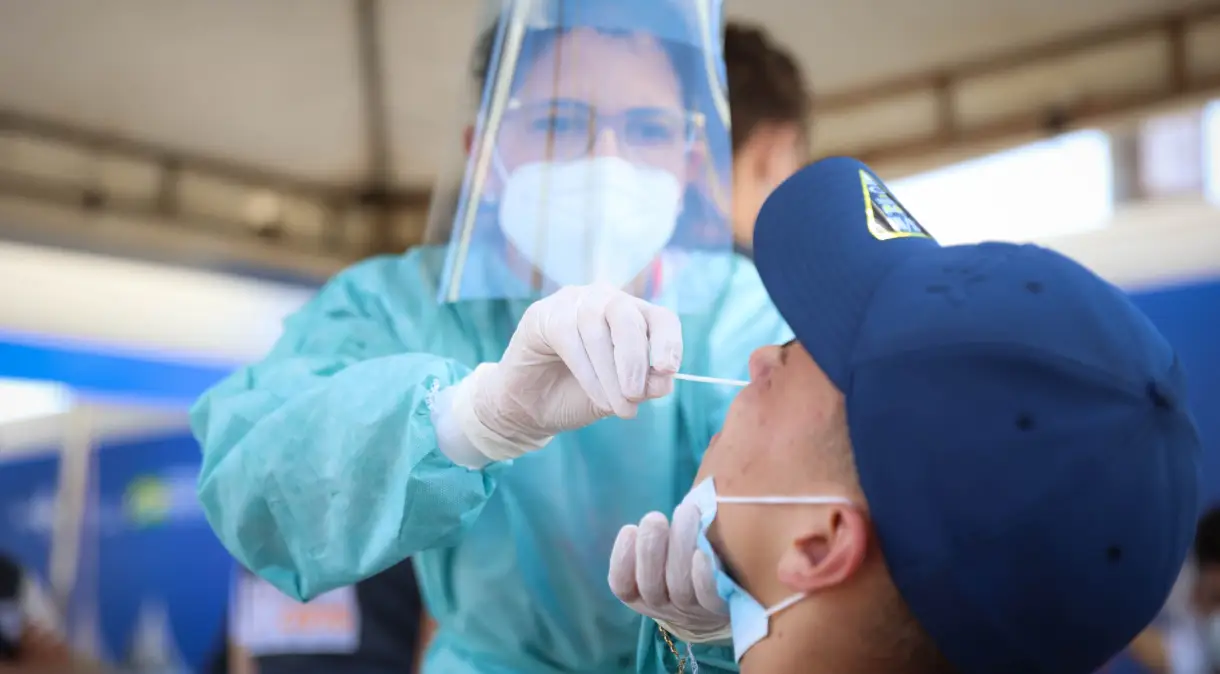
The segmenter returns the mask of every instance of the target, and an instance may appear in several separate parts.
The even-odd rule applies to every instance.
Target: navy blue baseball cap
[[[867,166],[849,158],[830,158],[806,167],[775,190],[760,212],[754,239],[755,264],[770,295],[803,346],[844,396],[859,477],[887,566],[899,592],[943,654],[963,674],[1091,674],[1127,645],[1161,610],[1191,544],[1199,507],[1200,442],[1185,404],[1183,371],[1172,347],[1121,291],[1067,257],[1037,246],[996,243],[941,247]]]

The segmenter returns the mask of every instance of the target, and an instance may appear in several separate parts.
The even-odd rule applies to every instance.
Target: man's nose
[[[751,382],[757,382],[765,380],[770,374],[772,370],[779,361],[779,357],[781,352],[779,346],[767,346],[755,350],[752,354],[749,360],[749,370]]]

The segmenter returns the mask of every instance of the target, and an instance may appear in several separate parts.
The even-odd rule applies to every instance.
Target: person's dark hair
[[[14,603],[20,600],[23,572],[18,562],[0,551],[0,603]],[[16,661],[20,655],[21,627],[15,633],[4,625],[0,625],[0,667],[5,663]]]
[[[807,137],[812,111],[812,99],[801,69],[790,53],[771,39],[769,35],[758,26],[731,21],[726,24],[724,48],[729,99],[732,121],[732,147],[738,151],[760,124],[792,124],[798,126]]]
[[[18,599],[20,588],[24,574],[21,566],[15,559],[0,551],[0,601]]]
[[[1203,514],[1197,525],[1194,546],[1194,554],[1196,562],[1201,566],[1206,565],[1220,565],[1220,507],[1212,507]]]

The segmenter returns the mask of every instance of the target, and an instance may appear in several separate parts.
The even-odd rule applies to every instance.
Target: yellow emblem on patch
[[[882,240],[910,237],[932,238],[930,234],[904,209],[884,185],[865,170],[860,170],[868,229],[875,238]]]

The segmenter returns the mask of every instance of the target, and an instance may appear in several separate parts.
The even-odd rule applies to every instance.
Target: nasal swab
[[[718,384],[737,387],[745,387],[749,385],[748,381],[712,377],[680,373],[675,373],[672,378],[687,381],[712,384]]]

